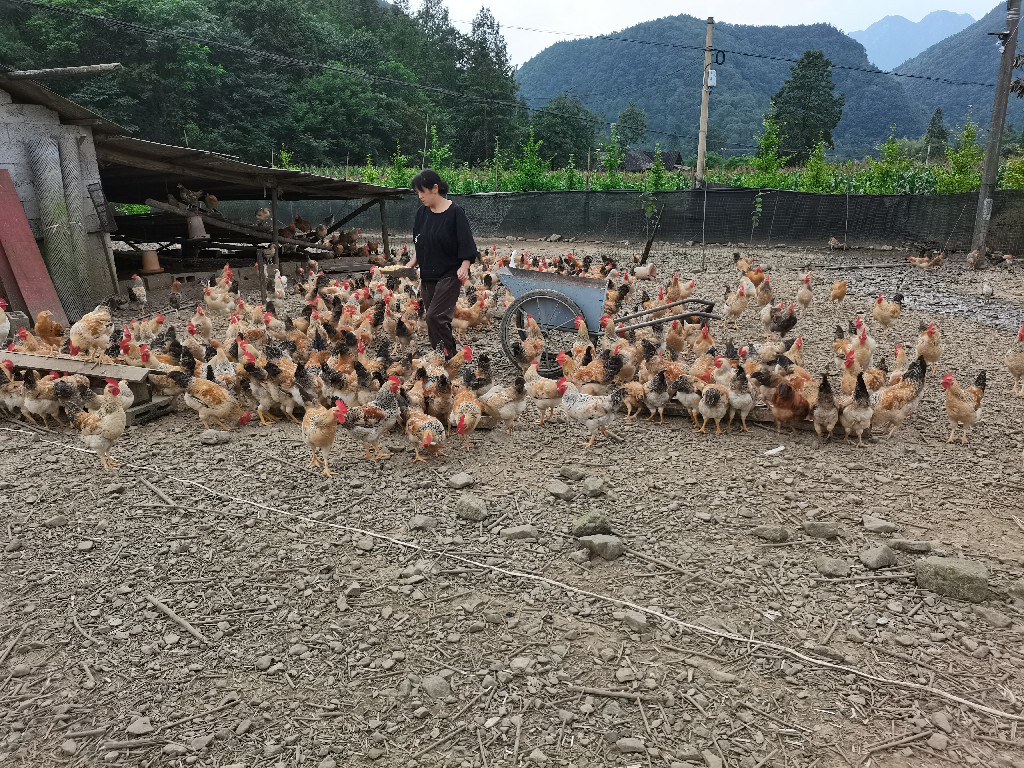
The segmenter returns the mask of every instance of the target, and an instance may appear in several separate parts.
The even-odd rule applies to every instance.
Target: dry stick
[[[927,731],[902,737],[893,741],[888,741],[869,746],[865,753],[869,754],[880,751],[907,744],[922,739],[927,738],[931,735],[931,731]]]
[[[236,698],[207,711],[194,714],[178,720],[167,723],[159,728],[157,732],[161,732],[182,724],[222,711],[238,704],[240,700]]]
[[[63,735],[65,739],[69,739],[95,737],[103,735],[113,727],[112,725],[105,726],[89,730],[76,732],[69,732]]]
[[[142,597],[148,602],[163,613],[181,628],[205,644],[209,644],[205,637],[194,627],[187,621],[179,616],[172,610],[157,598],[147,594]]]
[[[412,756],[411,760],[416,760],[423,756],[468,728],[469,724],[464,722],[464,724],[449,732]]]
[[[2,653],[0,653],[0,665],[4,662],[11,653],[23,634],[27,629],[29,625],[27,624],[20,628],[18,632]]]
[[[835,632],[839,625],[839,621],[837,619],[818,644],[823,646],[827,645],[831,638]]]
[[[180,508],[181,505],[176,503],[166,494],[143,476],[137,474],[137,479],[154,493],[159,498],[166,504],[171,507]]]
[[[477,731],[478,743],[483,764],[483,768],[488,768],[488,764],[484,747],[479,728]]]
[[[838,578],[813,578],[812,581],[823,583],[836,583],[862,581],[873,581],[890,580],[914,578],[916,574],[908,572],[909,573],[889,574],[867,575]]]
[[[519,749],[521,731],[522,721],[522,717],[520,714],[517,718],[516,727],[516,731],[512,761],[511,765],[517,765],[517,760]]]
[[[588,695],[610,698],[616,698],[625,699],[633,701],[646,701],[658,703],[662,702],[662,697],[657,695],[648,695],[629,692],[569,685],[566,690],[577,693],[582,693]]]
[[[709,582],[703,575],[689,572],[674,564],[651,556],[628,547],[626,553],[634,556],[644,561],[658,565],[688,577],[683,583],[698,579],[702,581]]]

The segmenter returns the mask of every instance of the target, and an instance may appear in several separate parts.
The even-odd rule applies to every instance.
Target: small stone
[[[609,518],[603,513],[599,511],[593,510],[577,518],[572,525],[571,532],[574,537],[580,537],[601,534],[612,534],[613,530]]]
[[[232,441],[232,436],[230,432],[218,430],[209,429],[200,433],[199,439],[202,444],[212,446],[226,444]]]
[[[974,607],[974,613],[987,623],[997,628],[1003,629],[1012,625],[1012,619],[999,611],[989,607],[980,605]]]
[[[469,487],[475,484],[476,481],[474,477],[468,473],[464,472],[460,472],[450,477],[448,481],[449,486],[454,489],[459,490]]]
[[[933,545],[931,541],[918,540],[896,539],[891,539],[886,543],[894,550],[915,554],[926,554],[932,551]]]
[[[528,758],[531,762],[538,764],[543,764],[547,762],[549,758],[547,757],[545,753],[538,748],[535,748],[530,754]]]
[[[273,757],[279,755],[284,751],[285,747],[283,744],[277,744],[269,743],[264,745],[263,754],[266,757]]]
[[[580,543],[590,551],[591,555],[600,557],[605,560],[610,561],[616,560],[624,554],[625,550],[625,545],[619,537],[608,535],[592,535],[579,538]]]
[[[708,750],[703,750],[702,755],[707,768],[723,768],[723,762],[721,758]]]
[[[891,567],[897,564],[897,558],[895,552],[886,545],[882,544],[865,550],[860,553],[859,558],[863,565],[870,570],[877,570],[888,567]]]
[[[551,234],[547,239],[548,242],[558,242],[562,240],[562,236],[559,234]]]
[[[252,725],[252,721],[249,719],[244,719],[238,723],[233,732],[237,735],[245,735],[251,729]]]
[[[422,678],[420,686],[427,694],[433,698],[442,698],[451,695],[451,688],[449,682],[444,677],[433,675]]]
[[[597,497],[603,495],[606,489],[606,484],[603,478],[593,477],[587,477],[583,483],[583,489],[585,494],[589,497]]]
[[[345,588],[344,593],[345,599],[359,597],[362,592],[361,584],[357,582],[352,582]]]
[[[188,748],[180,743],[171,742],[164,745],[162,752],[170,756],[181,756],[187,754]]]
[[[50,518],[43,522],[43,525],[48,528],[53,528],[65,526],[68,524],[68,518],[61,513]]]
[[[557,498],[568,501],[575,497],[575,490],[560,480],[553,480],[548,484],[546,489],[549,493]]]
[[[590,557],[590,552],[586,549],[582,549],[575,551],[569,555],[569,559],[577,563],[582,564],[588,562]]]
[[[534,660],[530,657],[526,656],[517,656],[510,661],[510,668],[513,673],[520,674],[525,673],[534,664]]]
[[[624,667],[616,670],[614,676],[617,682],[621,683],[630,682],[636,680],[636,676],[632,669]]]
[[[682,761],[691,762],[695,762],[701,759],[701,752],[694,747],[693,744],[684,742],[675,747],[673,751],[676,758]]]
[[[78,743],[73,739],[67,739],[61,743],[61,752],[66,755],[76,755],[78,748]]]
[[[103,488],[102,491],[105,494],[109,495],[113,495],[122,493],[126,490],[124,485],[120,483],[111,483]]]
[[[891,533],[896,531],[897,527],[895,524],[876,516],[868,514],[863,514],[862,519],[863,527],[870,532],[877,533]]]
[[[414,516],[409,520],[408,524],[409,530],[429,530],[435,528],[437,524],[437,520],[432,516],[419,514]]]
[[[948,745],[948,738],[946,734],[938,732],[933,732],[926,742],[929,747],[938,751],[944,751]]]
[[[501,528],[500,535],[501,538],[517,540],[528,539],[536,539],[540,536],[537,528],[531,525],[522,525],[508,528]]]
[[[268,670],[273,663],[273,659],[270,655],[265,655],[258,658],[255,664],[258,671],[264,671]]]
[[[930,721],[938,728],[947,734],[952,733],[952,726],[946,713],[942,710],[931,713],[929,716]]]
[[[821,575],[831,578],[845,578],[849,576],[851,571],[850,565],[845,561],[840,559],[822,555],[817,557],[814,562],[816,568]]]
[[[200,751],[204,749],[214,740],[214,734],[207,734],[209,735],[204,735],[193,738],[190,743],[190,749],[193,751]]]
[[[619,752],[624,754],[639,753],[646,753],[645,745],[643,740],[638,738],[619,738],[615,743],[616,748]]]
[[[93,549],[95,545],[93,541],[89,540],[83,540],[78,543],[77,548],[80,551],[89,551]]]
[[[761,525],[750,530],[750,534],[757,537],[772,543],[781,543],[789,540],[790,536],[790,532],[785,528],[781,526]]]
[[[330,757],[326,757],[318,763],[318,768],[337,768],[337,761]],[[367,751],[367,756],[369,756],[370,752],[374,752],[379,750],[372,749]],[[376,759],[375,757],[370,759]]]
[[[23,545],[19,539],[15,538],[5,545],[4,550],[5,553],[12,553],[17,552],[22,549]]]
[[[126,729],[129,734],[137,736],[145,735],[153,732],[154,730],[149,717],[140,717],[133,721]]]
[[[623,621],[626,625],[635,630],[640,631],[646,630],[648,627],[646,615],[635,611],[626,611],[623,617]]]
[[[587,474],[587,470],[579,465],[565,465],[560,468],[559,473],[560,476],[571,481],[577,482],[583,479]]]
[[[485,500],[471,493],[464,493],[459,497],[456,507],[457,514],[460,518],[474,522],[479,522],[483,520],[487,517],[487,506]]]
[[[364,536],[355,541],[354,546],[357,550],[368,552],[374,548],[374,539],[369,536]]]
[[[295,656],[299,656],[305,653],[307,653],[309,649],[305,644],[298,643],[289,647],[288,651],[289,655]]]
[[[929,590],[938,594],[967,602],[978,603],[984,602],[988,596],[988,570],[983,564],[964,559],[931,556],[916,561],[915,566],[917,583],[920,588]]]
[[[802,522],[802,529],[805,535],[812,538],[833,539],[838,538],[839,529],[837,524],[833,522],[811,520]]]
[[[1009,591],[1012,596],[1020,598],[1024,598],[1024,579],[1020,579],[1010,586]]]

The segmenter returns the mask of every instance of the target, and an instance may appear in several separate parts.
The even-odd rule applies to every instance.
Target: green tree
[[[974,191],[980,188],[981,180],[981,165],[984,155],[984,150],[977,142],[977,126],[968,115],[961,133],[958,137],[956,147],[947,147],[946,156],[948,167],[940,167],[936,169],[937,189],[938,193],[954,193]]]
[[[619,113],[617,122],[620,141],[624,147],[631,147],[642,143],[646,135],[647,129],[647,115],[645,110],[637,106],[635,102],[631,100],[626,109]]]
[[[937,161],[941,160],[944,156],[948,147],[948,133],[943,124],[943,115],[941,107],[936,107],[931,117],[926,131],[923,137],[924,147],[924,154],[926,162]]]
[[[520,148],[521,154],[512,160],[513,171],[512,178],[512,183],[518,191],[525,191],[544,190],[550,187],[548,176],[550,162],[541,157],[540,152],[542,142],[536,139],[531,126],[526,137]]]
[[[599,153],[605,172],[603,179],[598,178],[596,187],[600,189],[622,189],[624,185],[624,180],[620,170],[625,159],[625,149],[619,136],[617,124],[613,123],[610,128],[610,133],[608,141],[601,145]]]
[[[595,148],[598,117],[588,110],[578,98],[561,93],[546,104],[543,108],[533,114],[532,125],[537,138],[543,142],[546,150],[551,155],[553,164],[557,167],[565,166],[571,157],[585,159],[590,151]]]
[[[765,174],[773,174],[779,171],[785,165],[789,158],[781,154],[781,137],[779,125],[774,114],[770,113],[763,117],[763,130],[756,138],[758,146],[758,152],[751,160],[751,165],[758,171]]]
[[[805,161],[819,142],[824,142],[826,147],[833,147],[832,133],[842,116],[845,96],[834,94],[835,86],[831,77],[831,62],[821,50],[810,50],[805,52],[792,68],[790,76],[771,99],[771,112],[777,122],[785,151],[792,153],[794,159],[800,162]]]

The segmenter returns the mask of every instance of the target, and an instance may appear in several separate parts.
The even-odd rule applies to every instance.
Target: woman
[[[462,208],[447,199],[448,185],[433,169],[424,169],[412,180],[412,187],[417,193],[422,206],[416,213],[413,229],[414,254],[407,266],[420,268],[421,285],[420,289],[431,348],[443,345],[445,358],[455,355],[456,345],[452,329],[452,320],[462,284],[468,280],[470,265],[479,257],[467,216]]]

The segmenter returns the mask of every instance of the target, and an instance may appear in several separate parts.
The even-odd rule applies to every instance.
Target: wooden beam
[[[377,204],[377,199],[373,199],[365,203],[347,215],[339,221],[335,223],[327,230],[327,234],[330,234],[336,231],[360,214]]]
[[[379,201],[382,236],[382,243],[383,253],[386,259],[390,255],[389,240],[388,223],[386,209],[386,203],[383,199]]]
[[[281,236],[279,232],[277,210],[278,212],[279,193],[278,188],[275,184],[271,191],[271,246],[273,249],[275,263],[279,269],[280,250],[279,243]]]
[[[102,141],[96,141],[96,150],[98,157],[103,160],[132,168],[185,177],[201,177],[241,186],[270,187],[273,183],[270,177],[252,174],[220,172],[206,167],[189,167],[140,156],[114,149]]]
[[[119,63],[100,64],[69,67],[10,71],[0,75],[0,79],[16,80],[33,79],[44,79],[54,77],[73,77],[88,76],[118,71],[124,67]]]
[[[80,357],[40,355],[2,351],[0,355],[0,359],[10,359],[17,367],[48,371],[53,370],[61,373],[80,374],[97,378],[111,378],[119,380],[125,379],[130,383],[141,383],[146,381],[151,369],[143,367],[117,364],[107,364],[90,361]]]
[[[197,215],[209,226],[245,235],[260,242],[272,242],[273,239],[268,232],[237,224],[218,217],[211,216],[195,210],[177,207],[151,199],[147,199],[146,204],[155,209],[185,218]],[[316,243],[281,237],[277,235],[277,241],[283,243],[329,252],[332,250]],[[276,236],[276,227],[273,232]]]

